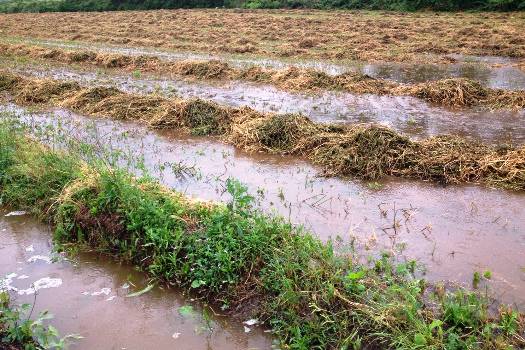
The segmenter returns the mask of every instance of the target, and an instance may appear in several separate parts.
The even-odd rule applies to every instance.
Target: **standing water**
[[[70,260],[66,256],[54,253],[51,241],[51,228],[39,223],[27,215],[0,210],[0,276],[9,287],[14,303],[35,303],[34,315],[43,310],[48,310],[55,316],[51,322],[59,331],[61,335],[78,334],[84,338],[74,342],[70,349],[86,350],[101,349],[121,350],[148,349],[153,346],[158,350],[170,349],[223,350],[272,349],[272,339],[262,328],[233,321],[225,317],[215,316],[211,308],[204,308],[176,290],[157,287],[139,296],[129,297],[132,293],[142,290],[148,285],[145,276],[131,267],[94,254],[81,254]]]

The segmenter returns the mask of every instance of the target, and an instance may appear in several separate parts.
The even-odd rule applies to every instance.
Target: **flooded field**
[[[81,42],[72,42],[14,38],[6,41],[12,43],[32,44],[50,48],[77,49],[86,49],[109,53],[133,56],[154,56],[166,61],[203,60],[219,60],[240,68],[254,66],[266,68],[283,69],[292,67],[313,69],[334,75],[350,72],[365,74],[378,79],[386,79],[401,83],[420,83],[448,78],[466,78],[478,81],[485,87],[513,90],[525,90],[525,71],[518,67],[520,60],[513,58],[505,58],[494,56],[475,56],[449,55],[456,62],[445,64],[385,62],[348,61],[334,60],[300,60],[296,59],[255,57],[244,57],[239,55],[211,54],[190,52],[164,51],[160,49],[128,47],[96,43],[88,44]]]
[[[230,83],[190,81],[145,74],[135,78],[128,72],[115,73],[107,70],[96,72],[87,69],[50,65],[23,64],[4,59],[5,67],[11,67],[11,71],[31,77],[46,78],[78,82],[84,86],[99,86],[116,87],[123,91],[142,94],[158,94],[168,97],[176,96],[184,98],[200,97],[224,105],[236,107],[248,106],[262,112],[289,113],[301,113],[318,122],[353,123],[375,123],[384,125],[417,139],[438,135],[449,134],[469,137],[493,145],[511,144],[519,146],[525,143],[525,110],[513,111],[492,111],[484,109],[450,108],[439,107],[409,96],[399,96],[357,95],[340,92],[294,93],[282,91],[271,86],[236,82]]]
[[[75,341],[70,349],[146,349],[153,343],[157,349],[183,348],[188,349],[272,349],[272,338],[259,326],[249,326],[246,333],[243,322],[234,322],[223,317],[216,317],[211,309],[202,308],[199,303],[181,295],[178,291],[157,287],[140,296],[128,297],[133,293],[141,290],[147,286],[148,282],[143,274],[130,267],[96,254],[83,253],[70,259],[65,255],[54,253],[50,228],[36,221],[28,215],[8,216],[9,211],[0,209],[0,277],[8,276],[9,286],[14,293],[16,302],[35,303],[34,314],[49,309],[54,316],[53,323],[64,334],[78,334],[84,338]],[[31,288],[36,282],[48,280],[52,283],[43,284],[35,293]]]
[[[364,257],[377,254],[384,250],[396,252],[401,260],[416,259],[426,267],[425,276],[434,281],[455,281],[466,286],[470,286],[473,271],[491,270],[494,276],[488,284],[497,298],[524,308],[525,272],[525,257],[521,253],[525,247],[525,194],[485,189],[474,186],[458,186],[442,187],[421,182],[390,180],[378,182],[362,182],[319,177],[319,170],[298,158],[245,153],[220,143],[169,131],[152,132],[138,125],[98,119],[90,119],[61,110],[27,115],[24,111],[11,106],[6,109],[16,113],[39,134],[38,129],[44,131],[43,138],[47,143],[65,146],[86,143],[94,147],[97,157],[106,157],[140,176],[145,170],[167,186],[195,198],[217,201],[228,201],[224,182],[232,176],[247,185],[250,193],[256,197],[257,206],[269,214],[274,212],[287,218],[294,224],[303,226],[324,240],[335,239],[358,246]],[[49,126],[56,130],[49,134]]]
[[[78,335],[83,338],[68,341],[71,349],[404,349],[525,349],[525,49],[523,12],[487,13],[287,10],[207,9],[181,10],[0,14],[0,315],[0,349],[19,350],[37,343],[43,348],[62,349],[60,344],[45,345],[44,335],[55,332],[40,325],[38,313],[48,309],[55,317],[48,321],[62,336]],[[21,303],[29,304],[29,312],[17,314]]]

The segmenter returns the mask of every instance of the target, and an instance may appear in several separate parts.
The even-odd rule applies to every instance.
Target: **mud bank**
[[[2,198],[10,205],[29,210],[54,222],[56,240],[91,246],[133,262],[156,277],[192,289],[207,299],[222,303],[225,310],[247,309],[268,322],[283,342],[295,346],[302,344],[308,347],[338,348],[347,345],[391,347],[395,344],[410,347],[425,342],[441,347],[451,339],[460,344],[475,340],[492,349],[500,344],[521,346],[523,342],[524,315],[503,306],[494,316],[490,316],[488,305],[482,296],[461,290],[450,292],[439,286],[434,288],[413,276],[416,264],[412,263],[393,265],[387,253],[365,265],[358,264],[351,255],[335,255],[331,244],[323,244],[307,233],[295,229],[281,219],[264,215],[250,207],[252,200],[244,187],[234,180],[227,181],[227,189],[232,198],[227,206],[190,200],[147,179],[138,179],[111,167],[86,164],[71,153],[56,152],[23,137],[14,125],[7,122],[2,128]],[[432,334],[421,334],[420,330],[436,324],[436,318],[443,332],[437,338]],[[466,331],[462,319],[454,316],[458,308],[470,314]]]

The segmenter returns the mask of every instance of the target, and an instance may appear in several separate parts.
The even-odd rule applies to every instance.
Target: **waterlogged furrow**
[[[394,95],[409,96],[420,98],[432,103],[448,106],[471,106],[480,105],[492,108],[507,108],[522,109],[525,105],[525,91],[512,91],[484,88],[479,82],[463,78],[441,80],[417,84],[400,84],[390,81],[373,78],[366,75],[355,73],[344,73],[337,75],[329,75],[323,72],[310,69],[301,69],[293,67],[282,70],[265,69],[257,66],[242,68],[234,67],[225,62],[217,61],[189,61],[169,62],[163,61],[155,56],[130,56],[114,54],[99,53],[92,51],[71,51],[19,45],[0,44],[0,48],[4,53],[57,61],[67,63],[85,63],[106,68],[124,68],[130,70],[142,70],[163,73],[167,72],[181,76],[187,76],[200,79],[242,80],[275,85],[280,88],[297,91],[317,89],[337,90],[360,94]]]
[[[191,100],[171,99],[153,95],[144,96],[125,93],[116,89],[100,87],[82,88],[78,83],[28,79],[2,72],[0,76],[0,89],[13,95],[16,103],[53,104],[88,114],[142,122],[153,128],[189,130],[193,134],[219,136],[225,141],[245,150],[252,151],[304,156],[313,162],[323,166],[327,175],[352,176],[368,179],[376,179],[386,175],[427,180],[444,183],[478,183],[521,190],[525,189],[525,147],[517,148],[510,147],[494,148],[475,141],[453,136],[441,136],[415,141],[384,127],[365,125],[340,125],[316,123],[301,115],[264,114],[248,108],[231,108],[198,99]]]
[[[227,190],[232,197],[228,206],[196,202],[145,179],[138,179],[106,167],[85,165],[73,155],[54,152],[26,139],[15,129],[4,123],[0,129],[3,179],[2,196],[6,203],[41,214],[56,224],[55,236],[62,241],[88,245],[131,261],[156,277],[191,289],[209,301],[222,304],[225,311],[249,313],[267,321],[284,343],[296,347],[335,349],[355,345],[410,348],[424,344],[441,348],[451,341],[463,347],[474,340],[486,348],[523,346],[524,316],[508,308],[502,308],[495,317],[488,316],[488,303],[480,296],[460,290],[449,292],[440,287],[433,288],[421,280],[412,277],[416,264],[393,265],[387,254],[368,265],[361,265],[349,256],[334,255],[332,245],[323,244],[309,234],[296,230],[281,219],[267,216],[250,208],[251,198],[237,181],[227,181]],[[420,330],[433,328],[438,324],[439,334]]]
[[[176,96],[187,99],[195,96],[221,104],[236,107],[248,106],[258,111],[266,113],[298,113],[306,115],[315,122],[358,123],[372,122],[386,126],[416,139],[445,134],[465,136],[496,146],[504,144],[520,145],[525,144],[525,111],[493,111],[470,109],[450,109],[433,106],[412,97],[400,96],[356,95],[340,92],[327,92],[320,94],[309,94],[286,92],[267,86],[239,83],[208,84],[201,82],[159,77],[140,74],[108,74],[108,72],[94,72],[72,67],[35,65],[7,60],[2,61],[11,72],[25,76],[78,82],[83,86],[96,86],[116,87],[125,92],[141,94],[152,93],[166,97]]]
[[[524,195],[500,191],[489,191],[474,187],[449,187],[433,186],[419,182],[393,181],[364,183],[316,177],[317,170],[298,158],[239,152],[232,147],[217,142],[167,131],[153,132],[134,124],[98,119],[91,119],[60,110],[44,113],[31,113],[10,105],[6,110],[16,115],[38,139],[53,148],[91,150],[88,160],[94,158],[124,169],[140,177],[145,172],[167,186],[195,198],[221,202],[228,201],[224,182],[229,178],[237,179],[247,186],[250,194],[256,198],[256,207],[268,213],[276,212],[297,225],[302,225],[323,240],[338,238],[374,256],[383,251],[393,251],[399,261],[415,259],[426,266],[425,276],[432,281],[448,280],[471,286],[473,271],[491,271],[492,277],[488,285],[499,299],[525,309],[524,289],[525,258],[521,252],[525,249],[524,222],[518,218],[525,216],[525,199]]]
[[[6,43],[29,45],[52,48],[83,50],[94,50],[100,52],[130,56],[154,56],[165,61],[181,61],[185,60],[198,61],[223,61],[234,67],[241,68],[256,66],[267,69],[282,70],[292,67],[315,70],[331,75],[336,75],[348,72],[355,72],[379,79],[384,79],[402,83],[414,84],[449,78],[466,78],[481,82],[484,86],[496,89],[523,90],[525,86],[525,70],[519,67],[525,67],[525,62],[520,62],[510,58],[490,56],[449,55],[450,60],[457,63],[437,64],[382,62],[370,63],[366,62],[337,60],[337,62],[324,60],[274,59],[259,57],[245,57],[207,54],[194,52],[173,52],[150,48],[141,48],[95,44],[97,43],[88,44],[81,42],[66,42],[55,40],[41,40],[33,38],[5,38]]]

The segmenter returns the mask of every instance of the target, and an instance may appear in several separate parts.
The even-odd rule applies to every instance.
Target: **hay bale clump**
[[[115,88],[105,87],[96,87],[84,89],[66,99],[62,101],[61,106],[85,112],[89,111],[90,107],[98,103],[104,99],[114,95],[123,94],[119,90]]]
[[[487,100],[489,93],[488,89],[484,88],[479,82],[470,79],[462,78],[453,78],[451,79],[445,79],[426,83],[418,84],[414,86],[404,88],[405,92],[410,95],[421,98],[433,103],[454,107],[465,106],[470,106],[482,103]]]
[[[102,116],[107,116],[121,120],[138,120],[148,122],[153,119],[164,110],[167,100],[159,97],[149,96],[131,95],[122,93],[109,96],[96,103],[89,106],[89,112],[95,114]]]
[[[144,55],[140,55],[138,56],[133,58],[132,60],[134,68],[139,68],[147,70],[153,70],[157,68],[161,65],[161,61],[158,57],[154,56]]]
[[[338,87],[336,79],[334,77],[323,72],[310,69],[302,69],[295,67],[292,67],[273,73],[272,81],[276,84],[284,88],[294,90],[326,89],[334,89]]]
[[[20,77],[7,72],[0,72],[0,91],[9,91],[15,88],[22,80]]]
[[[480,168],[486,178],[486,182],[490,185],[516,190],[525,190],[525,145],[518,149],[511,149],[500,152],[495,151],[488,154],[479,161]]]
[[[306,49],[315,47],[317,45],[317,41],[311,38],[307,38],[298,42],[298,47],[302,49]]]
[[[202,79],[219,79],[228,77],[231,73],[232,69],[227,63],[216,60],[212,60],[208,61],[186,61],[178,62],[174,65],[173,69],[175,73],[182,75],[189,76],[193,76]]]
[[[71,63],[76,62],[92,62],[96,60],[97,54],[96,52],[90,51],[70,51],[72,52],[67,52],[65,55],[67,61]]]
[[[480,180],[483,176],[480,166],[480,160],[490,151],[488,147],[478,142],[465,139],[458,136],[437,136],[420,142],[420,147],[417,153],[417,162],[411,167],[407,176],[427,180],[436,181],[445,184],[465,182],[475,182]]]
[[[163,121],[170,124],[179,126],[189,128],[192,133],[196,135],[220,135],[228,133],[231,129],[232,117],[232,110],[228,108],[225,108],[213,102],[209,102],[201,99],[193,99],[188,101],[181,101],[177,103],[177,114],[171,117],[175,119],[171,121]]]
[[[272,153],[287,154],[291,154],[299,152],[299,146],[302,140],[318,133],[318,126],[306,117],[299,114],[277,114],[268,116],[252,114],[236,122],[232,127],[232,133],[229,141],[237,146],[249,151],[264,151]]]
[[[342,74],[341,74],[334,77],[337,86],[342,89],[353,93],[364,94],[375,94],[379,95],[390,94],[393,89],[397,88],[399,84],[389,81],[374,78],[368,75],[352,72],[347,72]]]
[[[62,82],[45,79],[39,80],[24,80],[17,85],[16,91],[13,92],[16,103],[47,103],[55,98],[60,99],[81,89],[79,84],[75,82]]]
[[[38,54],[38,58],[49,59],[59,59],[62,55],[62,51],[57,49],[44,49]]]
[[[96,56],[95,60],[97,64],[102,66],[106,68],[122,68],[131,65],[133,60],[132,57],[124,55],[118,54],[103,54],[101,53]]]
[[[325,133],[322,140],[317,141],[318,146],[312,150],[309,156],[314,162],[325,166],[325,175],[351,175],[366,179],[376,179],[386,175],[398,175],[414,164],[417,145],[408,138],[400,135],[392,130],[381,126],[374,126],[359,125],[348,128],[345,132],[333,133]]]
[[[525,90],[517,91],[510,91],[501,89],[497,89],[491,91],[487,102],[491,108],[495,109],[506,108],[521,109],[525,108]]]
[[[252,66],[241,70],[236,74],[235,79],[239,79],[251,81],[256,82],[270,82],[272,78],[272,73],[269,71],[259,66]]]

